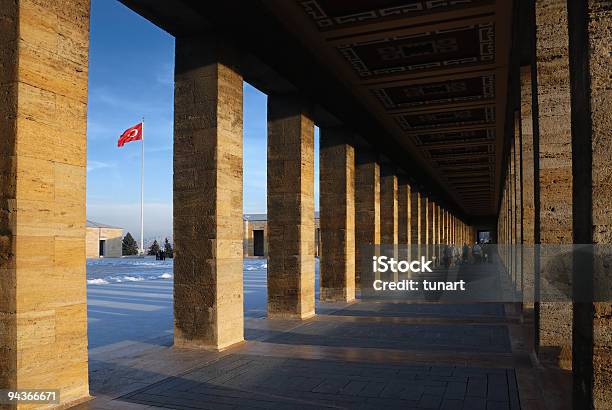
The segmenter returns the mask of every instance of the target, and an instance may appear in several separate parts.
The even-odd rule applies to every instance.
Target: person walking
[[[474,259],[474,263],[481,263],[482,259],[482,249],[478,243],[477,241],[472,248],[472,252]]]

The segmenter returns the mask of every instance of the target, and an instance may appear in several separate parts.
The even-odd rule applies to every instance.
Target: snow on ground
[[[89,347],[93,349],[132,342],[171,343],[173,328],[173,260],[156,261],[154,257],[137,258],[132,256],[125,258],[107,258],[87,261],[88,319]],[[244,259],[244,309],[246,317],[265,317],[267,305],[267,259]],[[315,291],[318,299],[318,274],[319,264],[315,262]]]

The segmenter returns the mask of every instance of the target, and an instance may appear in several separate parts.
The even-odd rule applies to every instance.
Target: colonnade
[[[610,206],[612,198],[609,182],[612,139],[609,110],[612,98],[609,86],[609,35],[612,25],[612,8],[609,3],[592,1],[578,2],[559,0],[535,1],[532,9],[534,21],[524,25],[533,29],[530,64],[521,66],[518,78],[520,100],[515,109],[514,131],[507,140],[503,187],[498,218],[498,240],[503,251],[502,257],[516,288],[524,295],[526,312],[533,315],[534,335],[534,349],[540,362],[546,366],[571,371],[573,378],[573,408],[608,408],[612,403],[612,359],[609,336],[612,331],[612,322],[609,314],[612,304],[596,297],[592,300],[572,299],[576,289],[596,295],[598,289],[608,289],[611,272],[596,262],[603,250],[594,247],[593,256],[578,261],[578,254],[571,252],[570,244],[609,244],[612,239]],[[542,287],[553,285],[570,289],[564,301],[552,301],[542,296]],[[547,273],[555,263],[562,263],[569,276],[555,276],[553,280]]]
[[[23,389],[57,386],[63,405],[88,398],[87,315],[85,268],[86,170],[86,132],[89,30],[89,1],[1,1],[0,5],[0,98],[0,386]],[[498,242],[512,244],[610,243],[612,239],[610,216],[611,193],[609,181],[611,156],[609,64],[610,2],[536,1],[534,62],[521,73],[521,102],[505,158],[505,180],[498,219]],[[243,342],[243,149],[243,75],[238,52],[221,38],[209,35],[176,38],[174,152],[174,291],[175,345],[220,350]],[[348,126],[321,126],[321,299],[346,302],[355,298],[361,245],[412,243],[426,245],[427,257],[433,256],[434,244],[474,242],[475,230],[397,166],[385,160],[372,149],[356,144]],[[314,117],[311,105],[296,95],[279,94],[268,98],[268,317],[306,319],[314,315]],[[593,401],[599,408],[611,404],[610,303],[552,303],[535,301],[536,349],[540,358],[573,371],[575,402]],[[518,287],[526,267],[515,256],[505,260]],[[578,275],[575,270],[573,279],[597,287],[597,274]],[[535,273],[542,261],[533,259]]]
[[[222,350],[243,340],[242,239],[242,77],[231,46],[213,36],[176,39],[174,189],[175,249],[175,345]],[[436,256],[436,245],[444,243],[460,244],[472,241],[468,225],[421,190],[411,186],[407,175],[368,147],[356,147],[354,135],[344,126],[320,128],[320,171],[321,300],[350,302],[355,299],[356,280],[359,276],[359,248],[363,245],[393,245],[415,243],[427,245],[427,258]],[[268,96],[267,182],[268,232],[268,317],[305,319],[315,315],[314,192],[314,121],[309,103],[292,94]],[[414,202],[418,213],[411,212]]]

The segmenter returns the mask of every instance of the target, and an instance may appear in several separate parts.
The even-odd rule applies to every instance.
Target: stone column
[[[381,208],[380,212],[381,216],[381,243],[388,245],[394,245],[398,243],[398,184],[397,177],[392,169],[385,167],[381,167],[381,192],[380,196]]]
[[[443,239],[442,238],[442,208],[436,203],[436,255],[439,264],[441,262],[442,250]]]
[[[426,194],[421,194],[420,201],[421,209],[420,226],[419,230],[420,238],[419,242],[421,250],[421,256],[425,256],[427,260],[429,257],[428,247],[429,245],[430,232],[429,215],[429,200]]]
[[[521,144],[521,159],[522,213],[523,233],[522,237],[523,253],[521,260],[523,274],[524,296],[529,302],[523,306],[525,310],[533,311],[534,281],[534,249],[535,237],[534,233],[535,221],[534,173],[534,141],[532,111],[532,95],[531,66],[521,67],[520,77],[521,97],[520,122]]]
[[[450,244],[455,244],[454,236],[453,223],[453,216],[450,211],[449,211],[447,215],[448,233],[448,239]]]
[[[448,212],[445,208],[442,211],[442,228],[443,242],[445,245],[449,245],[451,241],[450,240],[449,236],[448,221]]]
[[[339,128],[320,128],[320,229],[321,243],[320,268],[320,299],[334,301],[351,301],[355,299],[355,167],[354,148],[349,144],[350,136],[345,131]]]
[[[397,176],[395,175],[394,170],[387,166],[381,166],[381,234],[381,244],[385,246],[381,250],[381,254],[398,259],[398,191]],[[390,272],[389,275],[393,275],[394,280],[398,280],[398,272]]]
[[[435,202],[428,200],[427,209],[427,229],[428,259],[433,259],[435,255],[435,249],[434,247],[436,238],[435,237]]]
[[[578,294],[593,293],[595,303],[583,297],[573,303],[573,357],[573,408],[612,409],[612,304],[609,299],[610,279],[609,257],[612,240],[612,193],[610,189],[610,165],[612,161],[612,119],[609,114],[612,103],[612,94],[610,86],[610,34],[612,30],[612,3],[604,1],[589,0],[582,2],[568,2],[569,49],[571,97],[573,184],[573,242],[579,244],[590,243],[595,244],[594,255],[577,253],[573,262],[573,285]],[[608,289],[608,298],[602,298],[603,289]]]
[[[410,210],[411,222],[410,227],[411,249],[411,259],[418,259],[420,255],[421,229],[421,193],[413,189],[412,188],[410,195]]]
[[[570,111],[570,87],[568,49],[567,0],[542,0],[535,3],[536,27],[536,58],[538,81],[539,129],[539,192],[540,202],[539,213],[540,223],[539,235],[541,244],[572,244],[572,162]],[[571,368],[572,308],[570,303],[541,303],[539,307],[540,339],[539,355],[541,360],[567,369]],[[544,258],[540,261],[540,266],[545,268],[549,261]]]
[[[460,245],[461,245],[459,240],[457,226],[457,220],[455,216],[453,216],[452,219],[452,223],[453,235],[455,243],[455,244]]]
[[[73,404],[88,397],[87,313],[85,268],[86,142],[89,28],[89,1],[53,2],[0,1],[0,176],[0,386],[4,389],[25,389],[48,388],[60,389],[61,405]]]
[[[432,259],[434,259],[434,264],[437,265],[439,260],[438,257],[438,248],[437,246],[439,242],[438,231],[438,206],[436,202],[432,202],[431,205],[432,232],[431,241]]]
[[[367,252],[365,256],[361,253],[365,251],[364,247],[378,245],[381,243],[380,216],[380,167],[377,161],[376,155],[366,149],[359,149],[356,151],[355,176],[355,228],[356,270],[357,282],[359,282],[360,270],[362,266],[361,262],[369,263],[369,261],[361,261],[367,256],[371,256],[372,252]]]
[[[455,218],[455,227],[457,242],[459,245],[463,245],[463,242],[461,236],[460,224],[460,220],[456,217]]]
[[[437,235],[437,203],[431,200],[430,204],[430,208],[431,228],[431,232],[430,236],[431,244],[434,245],[436,244],[438,240]]]
[[[410,225],[410,240],[413,245],[419,245],[421,238],[421,193],[413,188],[410,192],[410,218],[412,222]]]
[[[305,319],[314,315],[314,137],[314,126],[302,101],[295,96],[269,96],[268,101],[268,227],[268,318],[294,318]]]
[[[453,243],[451,234],[450,223],[450,211],[446,210],[445,213],[445,225],[446,239],[446,243],[450,245]]]
[[[220,350],[243,341],[243,241],[242,194],[243,80],[236,63],[236,52],[217,37],[176,38],[174,141],[174,234],[175,245],[174,276],[174,342],[176,346]]]
[[[398,242],[402,247],[404,249],[408,250],[411,243],[411,234],[412,236],[411,227],[411,188],[408,182],[403,176],[398,179]]]

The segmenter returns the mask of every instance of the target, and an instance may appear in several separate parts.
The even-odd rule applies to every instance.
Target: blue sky
[[[140,234],[139,212],[140,208],[140,142],[131,142],[120,149],[116,147],[117,137],[126,129],[145,118],[145,237],[172,235],[172,158],[174,38],[145,19],[139,16],[115,0],[91,0],[91,27],[89,73],[87,214],[89,219],[108,224],[121,226],[138,238]],[[244,93],[244,213],[262,213],[266,211],[266,96],[245,82]],[[315,134],[315,161],[318,160],[318,128]],[[315,203],[318,203],[318,184],[315,184]],[[315,166],[315,180],[318,181],[318,161]]]

